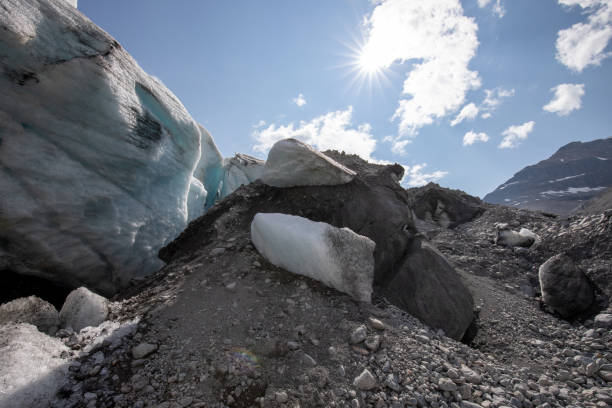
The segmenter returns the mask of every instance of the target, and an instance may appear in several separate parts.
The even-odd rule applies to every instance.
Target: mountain
[[[525,167],[510,179],[485,196],[484,201],[495,204],[509,205],[527,209],[544,211],[559,214],[567,214],[578,208],[581,204],[600,194],[608,187],[612,186],[612,138],[583,142],[572,142],[562,147],[548,159],[542,161],[535,165]]]

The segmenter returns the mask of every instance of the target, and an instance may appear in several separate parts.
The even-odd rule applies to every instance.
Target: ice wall
[[[162,264],[157,257],[157,250],[183,230],[188,220],[202,214],[207,196],[206,188],[218,188],[221,157],[208,132],[195,122],[177,98],[160,82],[143,71],[121,45],[65,1],[45,0],[3,0],[0,17],[0,123],[0,268],[36,275],[74,286],[84,285],[109,295],[135,277],[155,271]]]

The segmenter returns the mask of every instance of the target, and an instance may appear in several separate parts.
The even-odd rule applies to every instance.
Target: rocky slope
[[[259,193],[257,184],[242,187],[212,209],[210,214],[194,222],[181,239],[165,250],[170,263],[152,277],[138,280],[112,304],[110,318],[103,328],[75,333],[64,330],[57,334],[69,350],[62,355],[72,358],[64,364],[70,379],[50,405],[57,407],[287,407],[291,406],[388,407],[604,407],[612,404],[612,343],[610,314],[568,322],[544,310],[539,301],[537,270],[542,262],[560,251],[572,257],[598,287],[598,307],[606,308],[611,292],[610,268],[612,213],[558,218],[536,212],[481,203],[480,215],[447,229],[429,218],[420,222],[422,232],[448,257],[473,295],[479,311],[478,330],[470,345],[462,344],[429,327],[389,302],[384,291],[378,291],[372,305],[360,303],[311,279],[289,273],[266,262],[255,249],[240,214]],[[530,248],[511,248],[495,244],[496,223],[507,222],[514,228],[527,227],[539,235],[541,240]],[[410,193],[411,197],[425,191],[446,203],[467,200],[444,206],[449,218],[466,205],[478,201],[451,190],[430,186]],[[413,200],[413,213],[422,213],[418,202]]]
[[[567,214],[576,209],[583,203],[601,193],[605,189],[612,186],[612,138],[608,138],[585,142],[572,142],[562,147],[549,158],[531,166],[524,168],[495,190],[484,197],[484,201],[491,203],[507,205],[534,210],[539,210],[557,214]]]

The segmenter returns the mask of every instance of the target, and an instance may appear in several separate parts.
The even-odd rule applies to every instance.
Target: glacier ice
[[[265,168],[265,164],[263,161],[248,155],[238,153],[233,157],[224,161],[224,175],[222,181],[222,187],[220,195],[220,198],[224,198],[242,185],[246,185],[261,177]]]
[[[15,299],[0,306],[0,324],[6,324],[10,322],[17,323],[28,323],[34,325],[42,332],[54,335],[59,327],[59,315],[54,306],[44,300],[33,295],[28,297]]]
[[[251,224],[251,237],[256,250],[270,262],[291,272],[312,278],[349,295],[359,301],[370,302],[374,275],[374,241],[364,236],[359,235],[347,228],[336,228],[326,223],[312,221],[302,217],[277,213],[257,213]]]
[[[163,264],[156,257],[158,249],[178,235],[190,220],[202,214],[215,198],[223,175],[222,158],[207,131],[195,122],[177,98],[158,80],[146,74],[126,51],[109,35],[86,18],[66,1],[42,0],[5,0],[0,10],[0,91],[0,192],[0,268],[35,275],[76,287],[85,285],[105,294],[111,294],[128,283],[132,277],[153,272]]]
[[[61,353],[68,353],[69,349],[59,340],[38,331],[35,326],[27,323],[0,325],[0,391],[0,407],[7,408],[38,407],[48,406],[49,402],[54,398],[58,390],[66,383],[69,362],[61,357]]]
[[[106,320],[109,310],[109,301],[105,298],[92,292],[85,287],[81,287],[72,291],[67,297],[59,313],[60,321],[63,328],[70,327],[77,332],[86,327],[93,326],[97,326]]]
[[[335,185],[348,183],[355,177],[356,173],[322,153],[318,152],[308,145],[295,139],[285,139],[275,143],[268,155],[265,166],[265,171],[261,178],[263,183],[277,187],[307,186],[318,185]]]

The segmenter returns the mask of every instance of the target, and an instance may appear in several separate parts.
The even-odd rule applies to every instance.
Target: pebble
[[[361,390],[371,390],[377,386],[377,381],[373,375],[368,369],[364,369],[361,374],[354,379],[353,384],[356,387]]]
[[[457,385],[449,378],[440,378],[438,382],[438,389],[445,391],[452,392],[457,391]]]
[[[365,325],[361,325],[358,327],[351,333],[350,338],[350,343],[353,344],[357,344],[362,342],[366,339],[367,335],[367,329]]]
[[[155,344],[144,343],[140,343],[140,344],[132,349],[132,354],[135,359],[141,359],[149,355],[157,350],[158,346]]]

